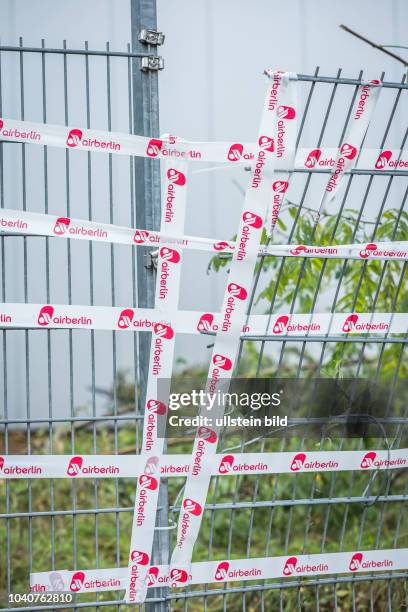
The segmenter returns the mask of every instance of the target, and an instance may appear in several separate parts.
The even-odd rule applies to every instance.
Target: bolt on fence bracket
[[[165,39],[165,35],[161,32],[151,29],[142,29],[140,32],[138,37],[139,41],[150,45],[159,46],[163,44]]]
[[[140,69],[143,71],[158,71],[164,69],[164,58],[160,56],[145,56],[140,59]]]

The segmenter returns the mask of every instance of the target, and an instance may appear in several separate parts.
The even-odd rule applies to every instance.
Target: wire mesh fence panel
[[[213,477],[194,560],[296,555],[406,546],[407,540],[403,525],[407,510],[407,478],[404,470],[380,478],[364,473],[326,473],[260,476]],[[298,75],[302,111],[297,146],[316,147],[316,161],[311,168],[296,168],[290,180],[290,196],[282,207],[273,243],[323,246],[356,242],[364,244],[385,240],[395,241],[407,239],[406,171],[399,173],[391,166],[384,175],[380,170],[352,170],[347,179],[343,197],[317,221],[316,211],[334,161],[320,156],[324,147],[338,147],[343,141],[358,85],[365,76],[362,71],[344,78],[340,69],[334,77],[321,77],[317,68],[315,75]],[[406,312],[406,263],[333,260],[260,257],[254,281],[249,312],[277,314],[324,312]],[[384,421],[392,418],[391,403],[406,381],[405,336],[392,337],[385,331],[383,336],[368,337],[367,333],[350,337],[303,335],[281,338],[272,331],[272,322],[264,336],[242,339],[238,376],[289,378],[294,386],[298,380],[307,379],[318,384],[321,379],[364,378],[387,385],[383,408]],[[288,580],[256,581],[218,585],[202,585],[170,596],[174,609],[207,610],[344,609],[406,609],[406,571],[391,575],[374,573],[365,576],[295,577]],[[311,436],[305,423],[304,433],[271,437],[249,431],[224,430],[219,453],[364,449],[372,442],[379,448],[400,448],[407,444],[407,414],[405,409],[392,434],[384,437],[379,423],[374,439],[337,437],[329,429]],[[363,146],[381,151],[406,148],[406,86],[403,79],[401,83],[388,83],[383,92],[381,117],[374,116]],[[180,489],[174,490],[170,483],[175,521],[179,512]],[[352,386],[347,409],[359,391]],[[218,266],[228,266],[229,258],[219,258]]]
[[[76,330],[2,330],[2,380],[1,451],[7,454],[137,454],[140,449],[140,428],[143,418],[139,402],[146,376],[147,334],[142,342],[137,334]],[[408,547],[404,523],[408,490],[405,470],[383,472],[378,472],[314,473],[213,477],[194,557],[196,561]],[[363,72],[344,78],[340,69],[334,77],[322,77],[317,69],[314,75],[298,75],[301,115],[297,146],[316,147],[316,162],[292,172],[290,198],[284,203],[273,242],[304,245],[361,244],[408,239],[406,172],[391,166],[378,170],[353,169],[348,175],[343,197],[317,220],[315,213],[334,161],[320,157],[326,146],[335,150],[343,138]],[[0,543],[5,552],[0,585],[7,608],[8,594],[27,591],[29,573],[57,569],[125,567],[127,561],[135,488],[135,479],[73,480],[6,480],[1,486]],[[20,40],[20,49],[0,48],[1,115],[43,122],[149,134],[157,129],[158,99],[153,76],[148,74],[138,90],[138,53],[102,51],[61,49],[28,50]],[[149,197],[157,203],[160,195],[157,165],[140,159],[6,143],[0,145],[0,206],[91,219],[124,226],[158,227],[157,206],[146,212],[145,203]],[[2,302],[52,303],[103,305],[133,304],[151,305],[152,285],[143,269],[143,251],[126,246],[51,240],[45,237],[3,235],[1,242]],[[259,257],[250,304],[250,313],[278,313],[347,312],[407,312],[406,262],[396,261],[341,260]],[[384,420],[392,419],[392,400],[406,378],[405,337],[384,336],[293,336],[282,339],[268,329],[264,336],[242,339],[237,374],[244,376],[298,380],[365,378],[385,384]],[[360,575],[226,583],[174,591],[162,588],[149,592],[146,609],[200,610],[355,609],[406,609],[406,571]],[[281,438],[224,430],[219,446],[219,453],[365,449],[364,437],[340,438],[323,429],[320,437],[309,436],[306,424],[303,432]],[[373,120],[365,139],[365,146],[380,151],[406,148],[406,84],[384,82],[381,104],[387,110]],[[166,534],[175,534],[184,479],[173,478],[163,487],[158,512],[154,559],[165,563],[171,550]],[[63,609],[128,609],[119,591],[77,595]],[[391,437],[376,436],[377,448],[399,448],[406,445],[407,412],[399,419]],[[190,452],[189,439],[169,442],[168,453]],[[228,266],[229,259],[220,257],[216,266]],[[146,185],[136,182],[143,174]],[[39,609],[59,609],[54,604]]]

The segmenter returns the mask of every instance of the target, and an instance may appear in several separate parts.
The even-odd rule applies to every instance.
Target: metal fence
[[[112,331],[2,331],[2,396],[1,435],[6,453],[138,453],[142,418],[139,397],[143,397],[149,341],[146,334],[125,337]],[[365,474],[314,474],[213,478],[196,553],[196,560],[338,551],[365,548],[403,547],[408,535],[404,529],[408,491],[405,473],[400,471],[381,480]],[[156,28],[150,3],[133,3],[133,43],[126,52],[84,50],[48,49],[44,40],[40,49],[0,47],[0,114],[135,133],[158,135],[158,94],[156,73],[140,71],[140,56],[156,54],[154,49],[137,41],[141,26]],[[7,594],[26,589],[30,572],[51,569],[124,566],[127,559],[135,482],[6,481],[1,493],[2,559],[0,586],[7,611]],[[94,155],[4,143],[0,145],[0,206],[59,213],[133,226],[157,228],[160,208],[159,163],[141,159],[95,159]],[[2,301],[153,305],[153,276],[142,249],[53,241],[48,238],[1,236]],[[405,262],[336,262],[281,259],[259,261],[250,307],[276,313],[283,305],[288,312],[326,310],[404,311],[407,307]],[[375,241],[387,223],[389,240],[407,239],[406,172],[391,170],[352,170],[341,203],[316,226],[313,215],[330,167],[296,170],[291,179],[293,202],[286,203],[277,241],[321,244],[323,223],[329,245],[346,234],[350,241]],[[210,586],[180,590],[155,589],[149,596],[146,610],[283,610],[290,606],[300,609],[405,609],[407,572],[395,574],[369,574]],[[390,402],[399,378],[405,377],[404,352],[407,338],[325,337],[279,339],[266,335],[241,342],[240,371],[262,377],[369,376],[389,381]],[[314,75],[298,75],[303,109],[297,145],[318,133],[314,146],[336,146],[343,138],[362,71],[352,78],[320,76],[317,69]],[[408,131],[400,131],[407,84],[384,82],[382,127],[376,121],[367,134],[365,146],[404,149]],[[167,564],[178,516],[181,482],[174,478],[172,484],[162,483],[153,561]],[[298,439],[251,439],[243,432],[241,441],[233,440],[233,448],[242,451],[361,448],[364,440]],[[126,610],[118,592],[95,596],[81,595],[63,609]],[[406,438],[407,413],[388,444],[398,449]],[[109,416],[100,410],[100,394],[106,392],[106,380],[112,380]],[[227,431],[220,441],[220,452],[232,449]],[[121,384],[122,367],[129,369],[126,385]],[[257,306],[256,298],[263,290],[266,300]],[[29,114],[37,103],[42,116]],[[122,199],[128,206],[115,206]]]

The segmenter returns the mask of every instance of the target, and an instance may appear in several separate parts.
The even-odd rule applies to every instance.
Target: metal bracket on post
[[[143,71],[156,71],[164,69],[164,61],[163,57],[159,56],[145,56],[140,59],[140,69]]]
[[[150,45],[159,46],[163,44],[165,39],[165,35],[161,32],[155,30],[149,29],[142,29],[139,34],[138,40],[143,43]]]

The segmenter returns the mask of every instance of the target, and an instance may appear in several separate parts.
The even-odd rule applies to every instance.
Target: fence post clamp
[[[165,35],[161,32],[151,29],[147,29],[143,28],[139,33],[138,40],[143,43],[150,45],[159,46],[163,44],[165,39]]]

